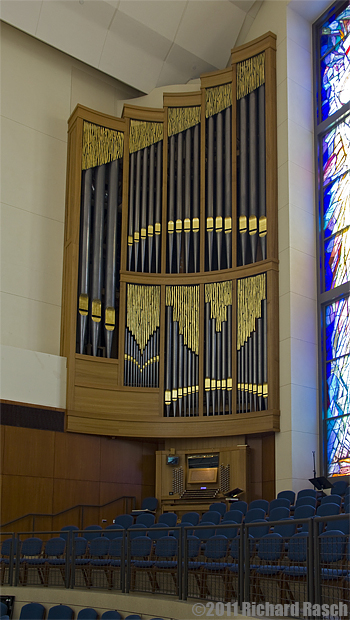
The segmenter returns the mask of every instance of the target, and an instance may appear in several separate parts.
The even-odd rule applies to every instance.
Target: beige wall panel
[[[31,512],[52,513],[53,482],[52,478],[7,475],[3,475],[3,482],[2,523],[19,517],[27,513]],[[23,522],[20,527],[23,528]]]
[[[142,490],[141,485],[133,484],[100,482],[100,503],[104,504],[123,496],[135,496],[137,505],[140,505],[141,496]],[[109,508],[101,510],[101,512],[112,515],[111,519],[118,514],[122,514],[125,510],[124,502],[116,502]]]
[[[77,434],[65,433],[57,433],[55,439],[55,452],[54,475],[55,478],[78,480],[85,480],[98,481],[100,478],[100,438]],[[79,503],[74,500],[73,503]]]
[[[86,504],[99,505],[99,483],[88,480],[75,480],[55,479],[53,485],[53,512],[57,512],[66,508],[80,504]]]
[[[146,485],[147,486],[154,486],[155,480],[155,469],[156,471],[155,462],[155,451],[157,448],[155,447],[153,454],[147,454],[142,456],[142,486]]]
[[[262,439],[258,437],[254,437],[246,439],[250,447],[250,465],[251,479],[252,483],[262,483]]]
[[[54,432],[34,429],[21,428],[8,426],[6,429],[6,440],[4,448],[4,460],[3,473],[11,475],[42,477],[49,478],[53,476],[54,466]]]

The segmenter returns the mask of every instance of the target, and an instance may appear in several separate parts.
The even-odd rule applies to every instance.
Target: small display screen
[[[179,456],[168,455],[166,458],[167,465],[178,465],[179,461]]]

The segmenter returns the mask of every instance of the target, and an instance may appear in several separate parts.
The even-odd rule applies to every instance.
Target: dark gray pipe
[[[148,146],[142,150],[142,173],[141,192],[142,196],[141,207],[141,229],[140,233],[141,241],[140,239],[141,253],[141,272],[145,272],[145,256],[147,233],[147,204],[148,176]]]
[[[160,272],[160,257],[161,221],[162,188],[162,142],[160,141],[157,146],[157,159],[156,188],[156,197],[155,220],[155,251],[156,273]]]
[[[183,340],[184,340],[183,334],[179,334],[178,343],[179,350],[178,351],[178,396],[179,416],[182,417],[183,413],[183,369],[184,365],[183,362],[184,348],[184,344]]]
[[[189,269],[190,242],[191,234],[191,221],[190,217],[191,213],[191,129],[187,129],[185,135],[185,192],[184,227],[184,238],[185,260],[185,272],[188,273]]]
[[[231,221],[232,215],[232,157],[231,139],[232,131],[231,124],[232,108],[231,106],[225,109],[225,191],[225,223],[224,227],[225,231],[226,259],[226,267],[231,269],[232,263],[232,225]]]
[[[207,166],[207,220],[206,224],[207,232],[208,259],[209,263],[209,271],[212,271],[213,248],[213,229],[214,223],[213,219],[214,215],[214,203],[213,205],[214,197],[214,120],[211,115],[208,119],[208,143]]]
[[[117,236],[118,193],[119,183],[119,162],[116,160],[109,164],[109,180],[108,203],[107,211],[106,252],[105,294],[105,301],[106,313],[114,311],[115,317],[115,295],[116,273],[116,258]],[[110,358],[113,338],[114,325],[112,330],[111,325],[105,323],[106,353],[108,358]]]
[[[200,160],[199,139],[199,124],[194,126],[193,135],[194,133],[193,142],[193,218],[192,222],[193,240],[194,273],[199,271],[199,212],[200,214],[199,205],[199,164]]]
[[[177,377],[178,369],[178,348],[179,330],[177,321],[173,321],[173,334],[172,357],[172,393],[173,417],[176,417],[177,412],[178,394],[178,375]]]
[[[173,273],[173,259],[174,245],[175,223],[175,137],[174,135],[170,137],[169,158],[169,183],[168,206],[168,237],[169,259],[169,273]]]
[[[258,120],[259,134],[259,233],[262,255],[262,260],[266,259],[266,227],[264,222],[264,218],[266,215],[266,154],[265,131],[265,86],[264,84],[258,88],[258,96],[259,116]]]
[[[92,169],[88,169],[83,172],[83,189],[82,212],[81,252],[80,263],[80,278],[79,276],[80,287],[79,296],[82,295],[85,297],[78,299],[83,303],[79,303],[79,321],[80,325],[79,344],[79,350],[80,354],[84,353],[85,338],[87,325],[88,313],[89,278],[90,250],[91,220],[91,205],[92,183]]]
[[[239,222],[239,229],[241,244],[241,253],[242,265],[246,264],[247,229],[248,201],[248,163],[247,124],[247,97],[242,97],[239,104],[240,110],[240,190],[239,213],[240,213]]]
[[[232,308],[229,307],[227,313],[227,338],[228,346],[227,369],[227,376],[231,383],[231,386],[227,385],[228,399],[228,413],[231,414],[232,412]]]
[[[128,237],[128,270],[131,270],[133,250],[134,238],[133,222],[134,218],[134,194],[135,172],[135,153],[130,154],[130,167],[129,190],[129,204]]]
[[[155,145],[153,144],[150,148],[149,173],[149,190],[148,213],[148,270],[150,274],[152,270],[153,247],[154,245],[154,216],[155,212],[154,203],[154,189],[155,167]]]
[[[175,228],[176,232],[176,250],[177,264],[176,273],[180,273],[181,252],[182,238],[182,227],[183,223],[182,212],[183,190],[183,182],[182,184],[183,176],[183,134],[182,132],[177,135],[177,168],[176,209],[176,224]]]
[[[217,380],[217,402],[218,400],[217,409],[217,415],[220,415],[222,413],[221,408],[221,390],[222,370],[221,366],[222,360],[222,332],[216,332],[217,346],[217,356],[216,354],[217,364],[216,374]]]
[[[249,236],[251,249],[252,263],[256,262],[257,246],[258,237],[257,233],[258,201],[258,137],[257,132],[258,128],[257,119],[257,90],[253,90],[249,95]]]
[[[211,350],[211,390],[212,412],[212,416],[216,415],[215,410],[216,412],[216,358],[217,354],[216,325],[215,326],[216,321],[213,317],[211,320],[211,345],[212,343]]]
[[[211,385],[210,379],[211,375],[210,368],[211,353],[210,355],[211,347],[211,341],[210,318],[210,303],[205,303],[205,334],[206,338],[205,347],[205,385],[206,407],[206,415],[209,416],[210,408],[210,395]]]
[[[135,259],[134,270],[137,271],[139,270],[138,264],[139,260],[140,233],[140,205],[141,183],[141,151],[139,150],[136,155],[136,178],[135,199],[134,232],[134,255]]]
[[[216,218],[215,223],[217,255],[217,267],[220,271],[221,267],[222,243],[223,208],[223,196],[222,198],[223,183],[223,112],[218,112],[216,119]],[[218,393],[218,399],[219,397],[219,391]]]
[[[186,345],[184,345],[183,360],[183,379],[184,377],[183,386],[183,398],[184,416],[188,415],[187,411],[188,405],[188,377],[187,373],[188,357],[188,349]]]
[[[222,324],[222,352],[221,375],[221,379],[222,401],[222,411],[225,416],[226,410],[226,388],[227,372],[226,367],[227,357],[231,352],[230,343],[227,342],[227,323],[225,320]],[[229,312],[229,306],[226,311]]]
[[[103,234],[104,201],[105,197],[105,163],[96,169],[95,188],[95,202],[94,217],[93,240],[92,273],[92,344],[93,356],[97,356],[97,350],[100,330],[101,318],[102,270]]]

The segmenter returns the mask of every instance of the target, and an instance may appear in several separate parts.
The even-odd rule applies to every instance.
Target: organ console
[[[114,118],[77,105],[69,121],[69,130],[62,317],[61,353],[68,359],[67,430],[138,437],[217,437],[279,431],[277,191],[276,186],[276,132],[275,35],[269,34],[232,51],[231,67],[202,76],[199,92],[165,94],[162,110],[125,105],[122,118]],[[225,477],[227,462],[219,463],[217,481]],[[224,488],[243,484],[241,480],[230,479]],[[181,473],[175,474],[173,483],[181,486]]]

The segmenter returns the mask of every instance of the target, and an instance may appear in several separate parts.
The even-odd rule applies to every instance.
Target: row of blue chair
[[[39,603],[29,603],[22,606],[19,618],[19,620],[44,620],[46,613],[45,607]],[[47,620],[73,620],[75,615],[73,609],[66,605],[61,604],[50,608],[47,616]],[[83,608],[78,613],[77,620],[99,620],[99,616],[96,610],[92,608]],[[115,610],[108,610],[101,615],[101,620],[121,620],[122,618],[121,614]],[[1,614],[1,620],[8,617],[6,613],[7,612],[7,608],[5,604],[1,602],[0,604]],[[141,620],[141,616],[137,614],[133,614],[126,616],[126,620]],[[159,618],[155,618],[151,620],[163,620]]]

